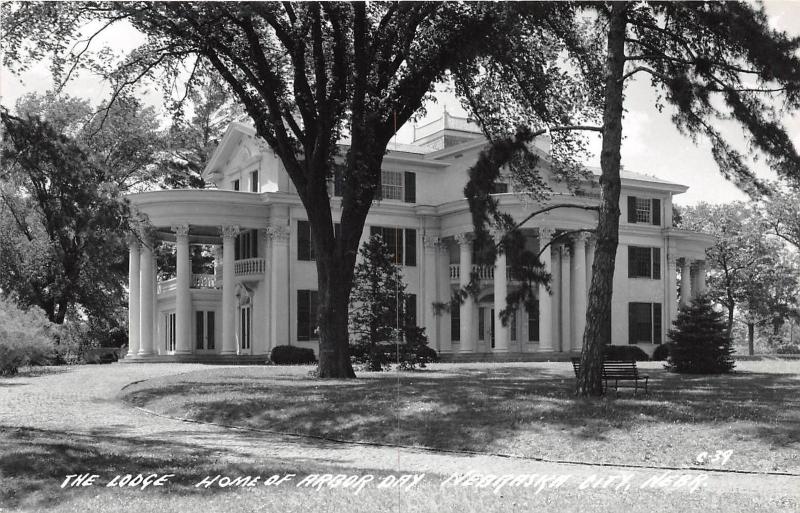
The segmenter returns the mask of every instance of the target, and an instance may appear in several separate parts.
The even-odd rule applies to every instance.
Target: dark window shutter
[[[317,327],[318,292],[313,290],[309,292],[309,318],[308,323],[309,339],[316,339],[317,337],[316,331]]]
[[[652,340],[654,344],[661,344],[661,331],[662,327],[661,318],[661,303],[653,303],[653,335]]]
[[[241,244],[241,235],[236,235],[235,239],[234,248],[234,259],[236,260],[240,260],[241,258],[240,256],[241,252],[240,248]]]
[[[312,248],[310,238],[310,226],[308,221],[298,220],[297,223],[297,255],[298,260],[306,261],[313,260]]]
[[[456,304],[450,308],[451,326],[451,341],[460,341],[460,305]]]
[[[635,303],[629,303],[628,322],[629,320],[629,344],[636,344],[636,312]]]
[[[215,340],[214,336],[215,332],[215,311],[207,311],[207,349],[215,349]]]
[[[636,268],[638,263],[635,257],[635,248],[632,246],[628,246],[628,278],[632,278],[636,276]]]
[[[259,256],[259,237],[258,230],[254,230],[252,231],[253,235],[253,240],[252,257],[254,258],[258,258]]]
[[[416,203],[416,187],[415,172],[404,172],[404,201],[410,203]]]
[[[416,229],[405,229],[405,265],[410,266],[416,266]]]
[[[540,323],[539,300],[533,300],[533,310],[528,312],[528,341],[539,341],[539,325]]]
[[[661,224],[661,203],[660,199],[652,199],[652,224],[660,226]]]
[[[652,248],[652,279],[661,279],[660,260],[660,248],[654,247],[656,248]]]
[[[409,327],[413,327],[417,326],[416,310],[417,306],[417,298],[416,294],[406,294],[406,300],[405,325]]]
[[[342,166],[338,165],[334,165],[334,196],[340,197],[343,196],[344,183],[343,178],[343,173]]]
[[[628,196],[628,223],[635,224],[636,222],[636,198],[632,196]]]
[[[309,307],[309,290],[297,290],[297,341],[305,341],[309,340],[309,317],[310,312]]]

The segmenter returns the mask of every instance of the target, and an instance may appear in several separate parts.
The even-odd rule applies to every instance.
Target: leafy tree
[[[222,83],[208,79],[200,86],[189,90],[187,95],[193,109],[192,117],[186,121],[182,110],[175,116],[169,131],[169,149],[161,163],[165,168],[164,186],[168,188],[203,188],[207,185],[201,175],[204,168],[232,120],[243,117],[244,113],[240,106],[233,103],[231,94]]]
[[[791,188],[779,183],[775,183],[771,186],[772,191],[768,197],[763,200],[763,220],[773,234],[800,250],[800,188]]]
[[[406,306],[408,302],[408,297],[400,266],[396,262],[394,256],[379,235],[373,235],[360,249],[361,260],[356,264],[349,310],[350,335],[354,343],[364,347],[369,357],[369,370],[379,371],[382,367],[380,342],[397,341],[405,337],[409,330]]]
[[[156,163],[167,147],[167,140],[160,127],[161,123],[153,107],[147,107],[130,95],[122,95],[111,105],[101,105],[98,110],[92,107],[88,100],[49,92],[42,94],[32,93],[22,96],[15,105],[16,114],[21,117],[37,116],[46,120],[56,132],[71,137],[93,155],[98,164],[104,167],[109,182],[113,182],[120,191],[140,190],[150,188],[158,182],[163,171]]]
[[[13,116],[3,109],[0,113],[4,136],[3,165],[0,169],[0,187],[1,197],[0,236],[4,249],[0,255],[0,289],[16,298],[24,309],[34,304],[43,310],[51,322],[62,324],[69,311],[79,304],[93,316],[110,318],[124,296],[122,282],[127,273],[122,235],[127,223],[127,207],[118,199],[119,191],[100,159],[70,138],[58,132],[45,121],[35,118],[24,118]]]
[[[689,305],[681,307],[673,329],[669,330],[668,335],[672,342],[668,359],[668,367],[675,372],[705,374],[728,373],[734,368],[733,352],[723,313],[714,311],[711,299],[705,294],[694,299]]]
[[[88,3],[65,4],[4,4],[3,39],[4,63],[17,66],[49,54],[55,55],[53,68],[58,78],[66,78],[83,55],[83,44],[70,51],[86,21],[99,20],[102,30],[123,19],[147,36],[147,43],[130,53],[118,66],[105,67],[95,58],[93,69],[105,73],[114,86],[114,94],[161,69],[168,86],[179,80],[188,60],[192,59],[190,84],[204,73],[226,83],[254,123],[257,134],[267,142],[281,160],[307,212],[316,259],[319,295],[320,377],[355,377],[348,355],[347,311],[359,241],[367,214],[380,184],[380,168],[388,143],[397,129],[419,112],[424,99],[448,69],[458,67],[482,51],[487,44],[504,33],[504,26],[515,21],[514,8],[487,3],[417,2],[325,3]],[[328,190],[333,162],[342,161],[343,192],[340,235],[335,233]],[[543,20],[560,16],[564,8],[556,4],[533,4],[525,7]],[[338,140],[345,132],[351,141],[345,155],[339,155]]]
[[[600,185],[601,201],[596,232],[597,245],[590,288],[578,391],[581,395],[602,395],[601,365],[603,348],[611,339],[611,297],[619,228],[620,168],[625,82],[635,75],[646,74],[659,96],[656,109],[672,106],[674,123],[681,132],[695,140],[700,136],[711,142],[711,151],[723,175],[745,190],[754,194],[766,190],[749,168],[746,158],[729,143],[715,127],[716,119],[730,119],[741,125],[751,151],[762,154],[779,175],[795,185],[800,184],[800,158],[781,122],[781,116],[800,108],[800,60],[796,54],[800,41],[770,28],[762,7],[732,2],[611,2],[585,4],[595,15],[583,25],[553,24],[585,79],[584,99],[601,109],[601,126],[573,128],[600,131],[602,136]],[[512,44],[502,58],[530,69],[518,79],[486,83],[497,89],[510,88],[533,93],[522,97],[536,99],[538,90],[527,77],[536,76],[541,63],[528,59]],[[496,111],[498,103],[494,94],[487,99]],[[604,60],[596,59],[597,49],[605,50]],[[478,107],[485,98],[478,97],[469,103]],[[513,102],[516,95],[504,95]],[[523,116],[526,126],[533,123]],[[544,102],[549,96],[538,95]],[[548,119],[540,119],[547,127]]]

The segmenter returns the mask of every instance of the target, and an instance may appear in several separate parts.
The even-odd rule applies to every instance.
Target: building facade
[[[203,173],[215,189],[153,191],[128,196],[134,208],[147,217],[153,228],[148,237],[130,238],[130,327],[129,359],[198,359],[228,355],[267,355],[274,346],[287,344],[318,349],[314,325],[317,278],[306,213],[279,159],[247,125],[232,123]],[[552,179],[553,196],[545,202],[535,202],[503,179],[495,185],[501,207],[520,220],[549,203],[568,204],[579,208],[560,208],[533,218],[522,227],[528,249],[538,252],[552,277],[551,293],[541,286],[534,310],[520,309],[506,326],[498,319],[507,293],[516,286],[501,254],[492,267],[474,265],[471,216],[463,191],[469,169],[487,143],[470,121],[445,114],[442,118],[414,129],[414,144],[390,144],[382,169],[382,198],[372,206],[362,238],[380,232],[401,265],[417,324],[426,328],[430,346],[441,353],[510,353],[567,352],[580,350],[595,243],[585,232],[551,242],[560,233],[596,227],[596,212],[581,207],[600,204],[597,176],[583,182],[574,193]],[[688,187],[623,170],[620,227],[612,309],[612,344],[636,344],[649,353],[663,341],[679,306],[705,288],[704,250],[713,242],[706,236],[672,227],[672,198]],[[433,304],[447,302],[456,288],[467,283],[473,271],[481,276],[481,293],[448,312],[437,311]],[[176,278],[159,281],[153,252],[157,244],[176,245]],[[211,245],[215,248],[214,273],[192,274],[190,245]],[[334,220],[341,214],[337,183],[330,181]],[[544,139],[533,147],[546,160],[548,147]]]

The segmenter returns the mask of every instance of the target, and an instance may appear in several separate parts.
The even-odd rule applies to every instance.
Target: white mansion
[[[150,220],[156,235],[142,244],[132,238],[130,248],[130,337],[128,359],[247,359],[249,355],[268,355],[273,347],[287,344],[317,349],[314,321],[317,278],[306,213],[280,161],[246,124],[232,123],[204,171],[204,177],[215,189],[154,191],[128,196],[133,206]],[[541,287],[536,311],[520,310],[506,327],[499,320],[499,304],[516,283],[506,272],[505,256],[499,256],[493,267],[477,268],[473,263],[471,216],[463,193],[468,171],[486,142],[470,121],[444,113],[442,118],[415,129],[413,144],[390,144],[382,169],[382,199],[372,206],[363,237],[379,231],[394,250],[397,263],[401,263],[418,324],[426,329],[430,347],[441,353],[556,353],[580,350],[594,250],[592,238],[584,235],[561,239],[544,252],[543,261],[552,274],[551,294]],[[620,231],[612,310],[613,344],[636,344],[649,352],[663,341],[681,300],[686,301],[705,287],[704,257],[711,238],[672,227],[672,196],[687,191],[687,187],[623,170]],[[557,233],[596,226],[595,211],[562,207],[532,219],[523,227],[529,249],[537,251]],[[483,289],[477,297],[468,299],[459,309],[437,315],[432,304],[448,301],[453,290],[468,281],[472,270],[479,272]],[[543,206],[514,191],[512,184],[496,184],[501,207],[519,220]],[[563,184],[553,182],[552,202],[590,205],[599,203],[597,177],[583,184],[577,194],[569,193]],[[156,243],[177,244],[177,278],[158,282],[153,249]],[[190,244],[216,245],[215,274],[192,274]],[[330,183],[335,220],[339,216],[336,186]],[[537,151],[547,154],[546,143],[537,143]],[[678,291],[677,272],[683,277]]]

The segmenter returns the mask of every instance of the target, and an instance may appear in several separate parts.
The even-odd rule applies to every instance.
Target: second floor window
[[[259,174],[258,170],[257,170],[250,172],[250,191],[253,192],[259,192]]]
[[[416,203],[416,174],[413,172],[387,171],[381,171],[381,182],[380,199],[403,201],[409,203]]]
[[[628,274],[629,278],[643,278],[660,279],[660,248],[654,247],[644,247],[628,246]]]
[[[235,253],[235,260],[239,260],[253,258],[258,258],[258,230],[247,230],[240,233],[236,238]]]
[[[370,235],[380,235],[383,241],[394,256],[395,263],[408,266],[416,266],[416,230],[399,228],[388,227],[372,226],[370,230]]]
[[[649,224],[661,226],[661,203],[660,199],[652,198],[644,198],[632,196],[628,196],[628,223],[635,224]]]

